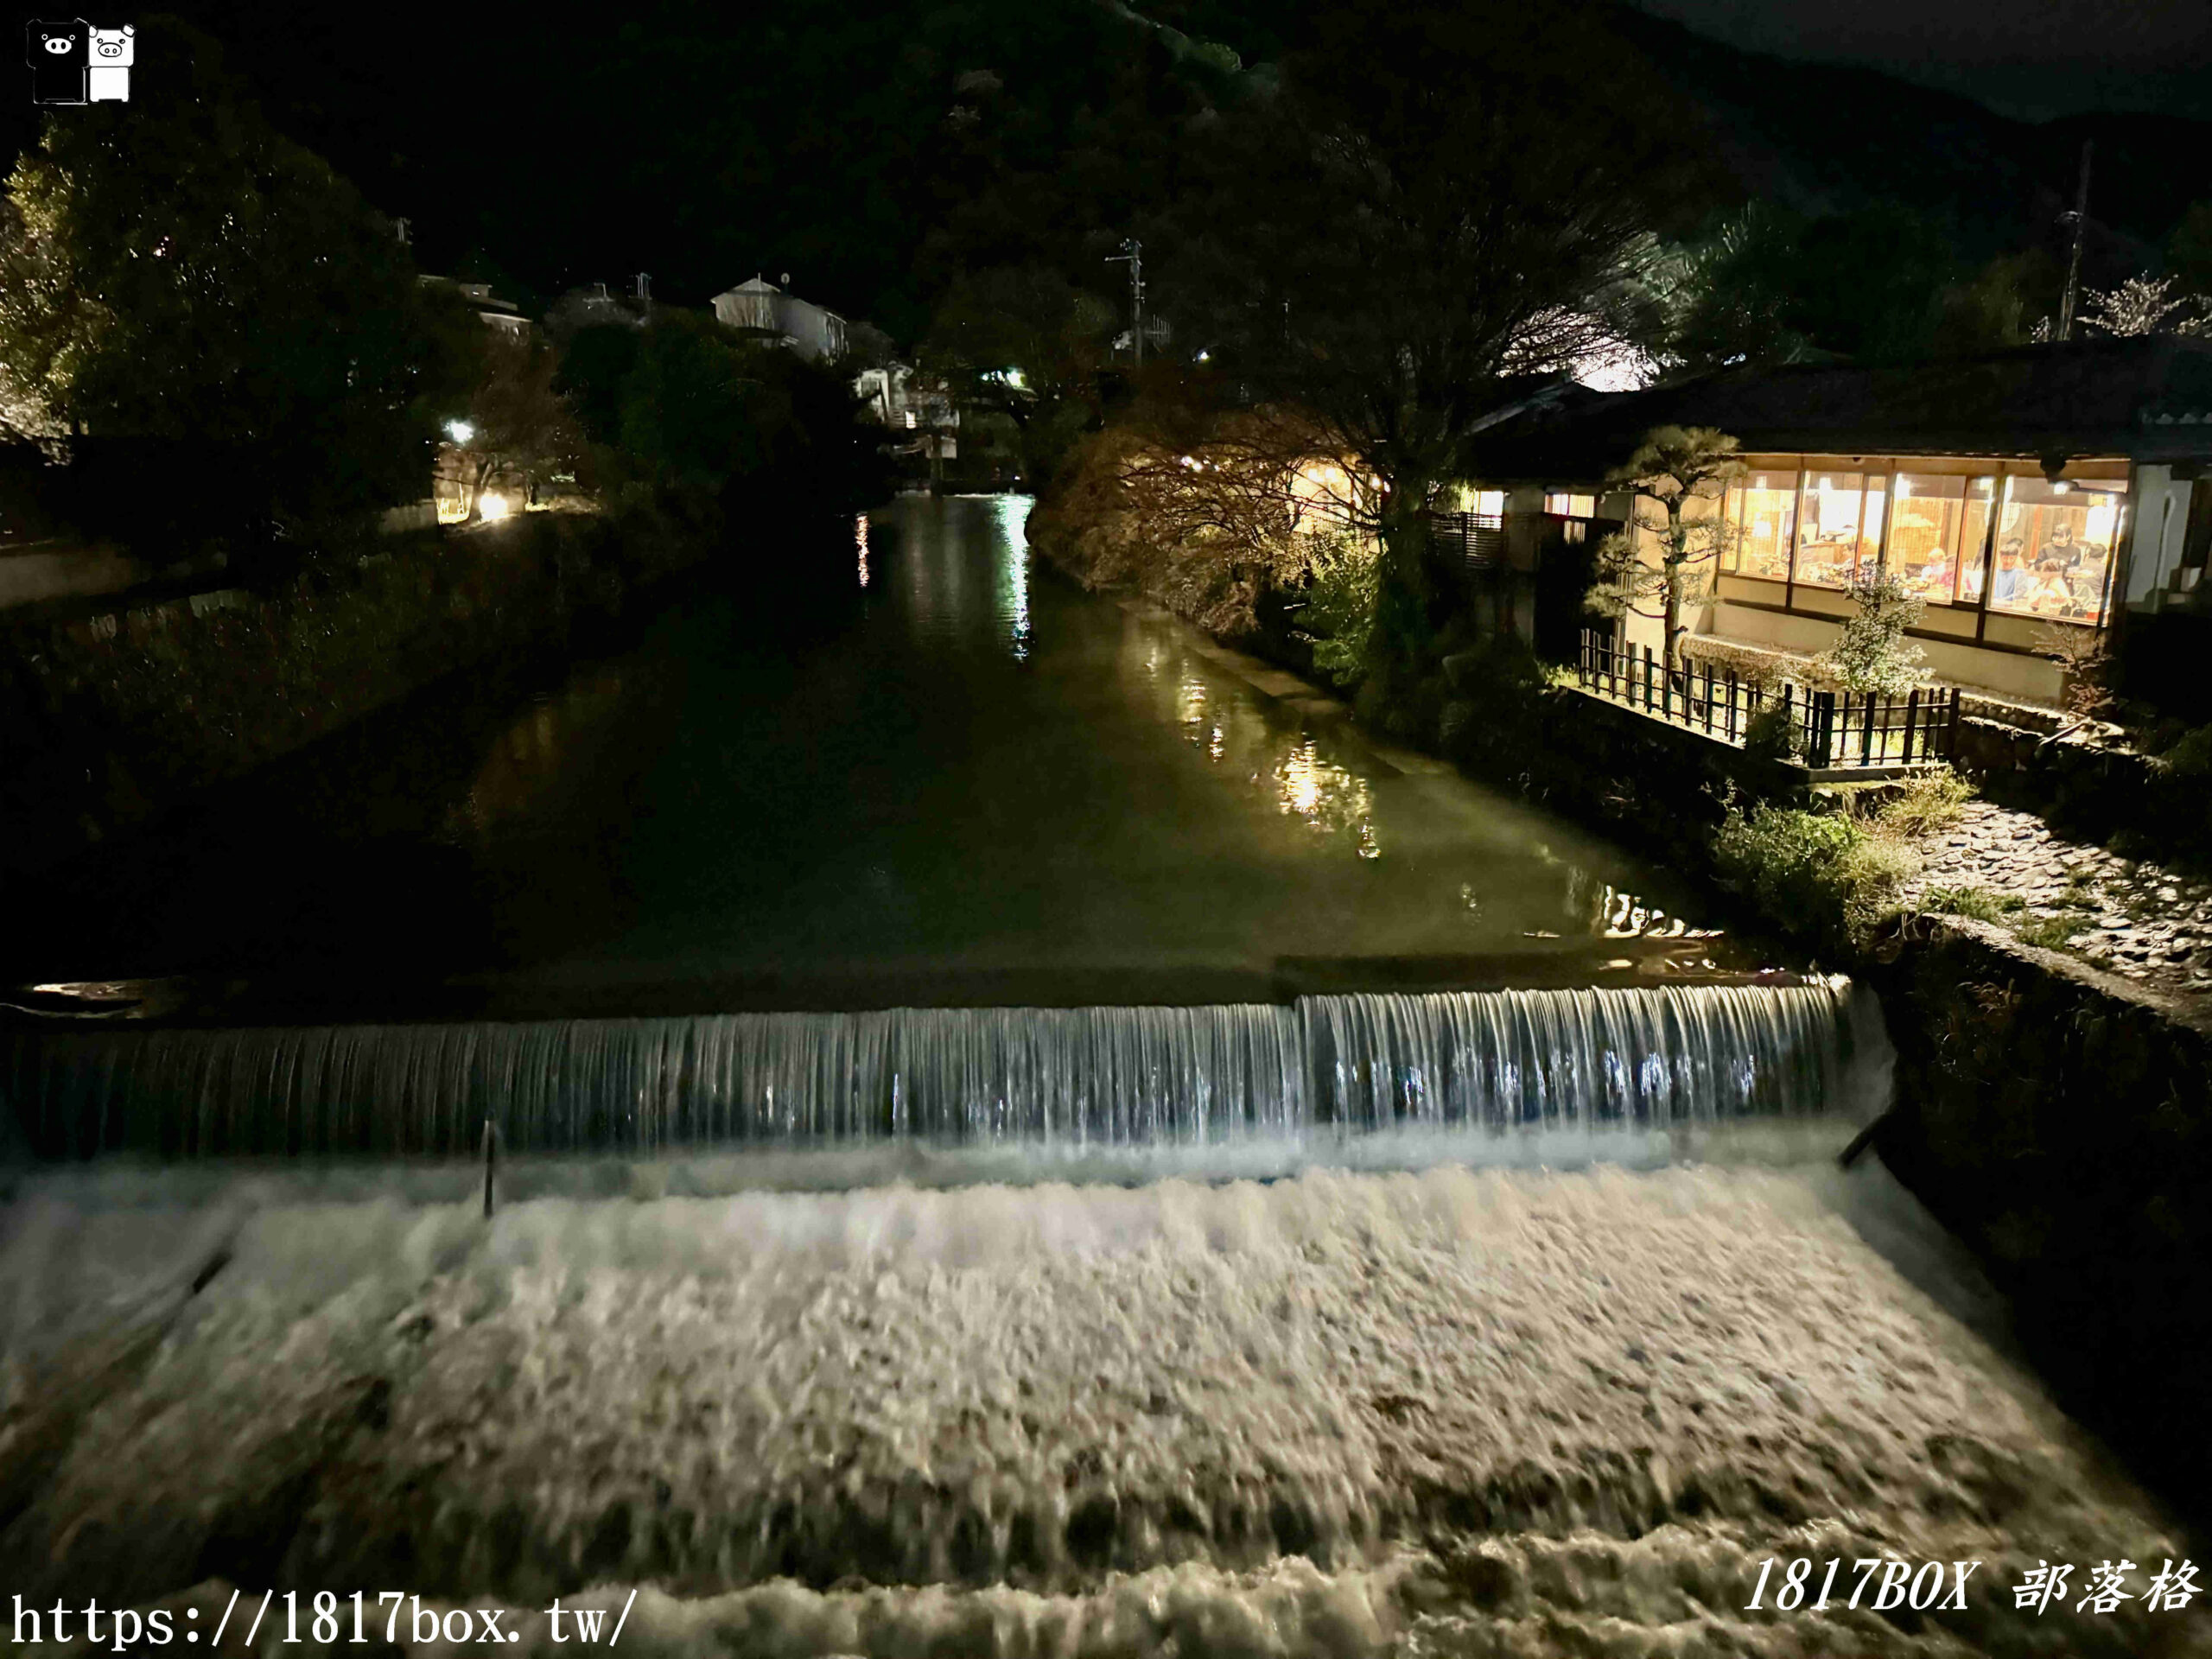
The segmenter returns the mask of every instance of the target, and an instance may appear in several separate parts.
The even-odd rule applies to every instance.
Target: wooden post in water
[[[488,1117],[484,1122],[482,1139],[483,1174],[482,1215],[487,1221],[493,1217],[494,1207],[494,1183],[496,1162],[496,1132],[493,1120]]]

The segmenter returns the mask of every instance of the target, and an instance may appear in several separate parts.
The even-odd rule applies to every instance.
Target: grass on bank
[[[1899,895],[1922,868],[1915,842],[1955,824],[1974,792],[1970,784],[1946,767],[1915,775],[1874,805],[1875,787],[1832,792],[1836,810],[1813,810],[1761,804],[1747,811],[1732,804],[1716,837],[1714,854],[1720,874],[1782,925],[1829,946],[1847,950],[1864,949],[1884,923],[1900,912]],[[1945,899],[1995,919],[2003,901],[1974,889],[1952,889]]]
[[[1995,893],[1982,887],[1971,886],[1930,888],[1923,897],[1920,907],[1928,912],[1953,915],[1993,924],[2000,923],[2025,908],[2025,900],[2016,895]]]

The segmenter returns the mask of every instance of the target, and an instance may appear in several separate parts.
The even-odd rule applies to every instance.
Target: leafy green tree
[[[2167,267],[2185,290],[2212,301],[2212,199],[2193,203],[2175,229],[2166,245]]]
[[[463,348],[474,365],[474,383],[463,410],[447,424],[465,474],[470,523],[480,520],[486,487],[501,474],[518,473],[532,484],[556,469],[572,471],[584,441],[568,403],[556,386],[556,356],[549,344],[535,335],[518,340],[471,318],[468,322],[479,336]]]
[[[1670,355],[1695,367],[1810,360],[1834,354],[1880,363],[1923,357],[1942,344],[2007,343],[2001,339],[1974,340],[1974,327],[1989,324],[1955,295],[1966,278],[1950,238],[1935,220],[1899,203],[1879,203],[1851,212],[1808,217],[1755,202],[1687,247],[1675,300],[1678,318]],[[1980,302],[2000,308],[1994,333],[2002,334],[2002,296],[1985,292]]]
[[[1098,373],[1109,363],[1116,317],[1111,307],[1051,269],[1033,266],[992,269],[959,278],[940,302],[920,350],[921,367],[945,380],[966,417],[995,418],[1011,429],[1027,477],[1040,483],[1049,480],[1075,441],[1099,414]]]
[[[1508,377],[1560,370],[1621,338],[1640,339],[1654,320],[1632,314],[1650,238],[1685,196],[1677,135],[1688,128],[1655,81],[1637,75],[1599,9],[1575,3],[1530,7],[1487,0],[1473,5],[1346,3],[1315,14],[1302,48],[1284,64],[1281,94],[1257,99],[1222,128],[1214,188],[1183,223],[1185,255],[1162,278],[1162,300],[1186,336],[1210,340],[1225,385],[1243,387],[1254,400],[1307,410],[1323,431],[1323,448],[1377,480],[1369,517],[1382,546],[1375,649],[1378,668],[1428,653],[1449,603],[1451,583],[1428,545],[1431,496],[1459,470],[1469,439],[1512,394]],[[1590,97],[1586,65],[1613,63],[1605,97]]]
[[[1640,614],[1662,621],[1664,663],[1670,671],[1680,666],[1681,640],[1689,629],[1683,613],[1706,604],[1719,562],[1728,545],[1731,531],[1720,511],[1726,487],[1745,471],[1735,438],[1709,429],[1663,426],[1651,430],[1628,461],[1608,474],[1608,483],[1627,488],[1632,498],[1630,523],[1602,540],[1595,555],[1599,578],[1587,596],[1590,609],[1605,615]]]
[[[142,49],[163,72],[143,76],[140,98],[53,117],[7,182],[16,225],[0,276],[0,368],[65,431],[81,435],[203,447],[227,456],[227,486],[281,518],[303,522],[420,497],[428,472],[432,407],[453,392],[429,307],[397,235],[323,161],[274,132],[226,74],[213,43],[175,23],[150,21],[141,31]]]
[[[625,385],[638,362],[643,345],[642,331],[625,324],[601,323],[580,328],[565,344],[556,374],[555,387],[569,402],[588,441],[595,444],[612,447],[620,438]]]
[[[642,487],[699,534],[726,537],[741,526],[755,529],[835,518],[871,505],[889,492],[889,474],[879,451],[880,431],[861,419],[857,401],[842,372],[780,347],[742,340],[707,315],[664,308],[638,338],[634,358],[613,397],[617,413],[602,471],[617,482]]]

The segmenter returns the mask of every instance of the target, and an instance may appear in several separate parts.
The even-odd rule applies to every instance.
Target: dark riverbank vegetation
[[[60,545],[115,545],[154,576],[121,605],[32,607],[7,619],[0,653],[8,683],[10,863],[22,863],[147,817],[199,785],[238,776],[444,674],[563,648],[579,625],[612,617],[681,571],[753,588],[766,602],[804,606],[852,587],[853,517],[891,488],[876,430],[858,418],[849,374],[670,306],[642,325],[596,326],[559,338],[486,324],[453,283],[421,276],[397,230],[321,161],[271,129],[204,35],[156,22],[141,42],[176,66],[129,105],[52,124],[11,175],[0,219],[0,382],[7,389],[4,472],[11,527]],[[433,475],[453,484],[459,522],[435,525]]]

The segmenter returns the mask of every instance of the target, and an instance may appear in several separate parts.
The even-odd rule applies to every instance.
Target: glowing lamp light
[[[509,502],[503,497],[494,495],[485,497],[480,503],[480,509],[481,518],[487,522],[502,519],[509,515],[511,509]]]
[[[446,429],[454,442],[465,444],[470,442],[475,435],[475,428],[472,423],[462,420],[454,420],[447,423]]]

